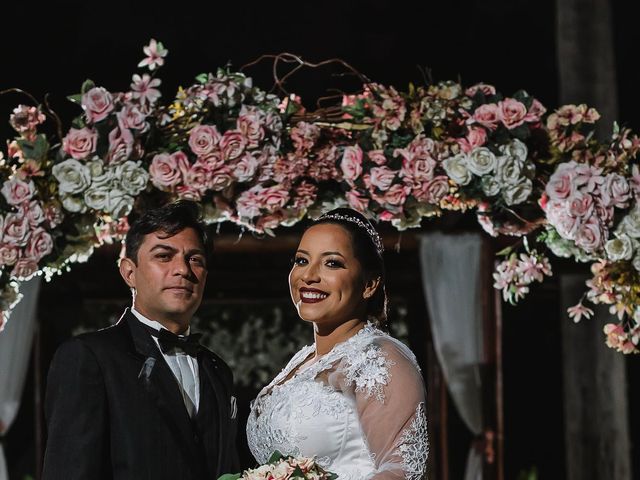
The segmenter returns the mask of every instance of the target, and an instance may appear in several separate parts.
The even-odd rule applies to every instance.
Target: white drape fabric
[[[0,430],[0,436],[6,434],[17,414],[19,407],[32,348],[33,337],[36,321],[36,312],[41,281],[41,277],[38,276],[22,284],[20,290],[23,295],[22,299],[15,307],[5,327],[4,331],[0,332],[0,426],[4,426],[4,430]],[[8,472],[3,450],[0,446],[0,480],[8,480]]]
[[[423,286],[428,310],[435,351],[443,371],[451,397],[462,419],[473,434],[480,435],[483,429],[480,367],[483,357],[483,345],[481,287],[481,264],[482,240],[478,234],[449,235],[438,232],[422,235],[419,246]],[[480,480],[482,476],[482,454],[471,447],[467,461],[465,480]]]

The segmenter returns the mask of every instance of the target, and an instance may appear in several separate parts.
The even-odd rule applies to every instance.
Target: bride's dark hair
[[[352,240],[354,253],[368,278],[380,278],[380,283],[372,297],[368,299],[366,312],[368,319],[378,327],[384,327],[387,321],[387,297],[385,285],[385,267],[383,257],[383,247],[379,235],[367,218],[357,211],[349,208],[337,208],[322,215],[309,226],[314,226],[320,224],[336,224],[342,227],[349,233]]]

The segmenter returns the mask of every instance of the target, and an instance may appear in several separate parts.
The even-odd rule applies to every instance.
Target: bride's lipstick
[[[317,289],[311,288],[303,287],[299,289],[300,298],[303,303],[317,303],[322,301],[327,298],[329,294],[323,291]]]

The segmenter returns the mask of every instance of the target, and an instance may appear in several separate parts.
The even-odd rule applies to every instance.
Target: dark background
[[[458,0],[419,2],[380,0],[365,1],[281,2],[175,2],[163,7],[159,2],[114,0],[110,2],[49,2],[39,5],[25,1],[4,2],[0,27],[0,89],[19,87],[41,99],[49,92],[51,105],[61,116],[66,127],[79,110],[64,99],[78,92],[83,81],[88,78],[114,92],[127,89],[150,37],[162,41],[170,52],[160,73],[165,101],[172,97],[178,86],[189,86],[196,75],[228,64],[239,67],[266,53],[292,52],[314,62],[339,57],[373,80],[405,90],[409,82],[422,83],[425,70],[435,80],[460,79],[465,86],[481,81],[495,85],[505,96],[523,88],[551,109],[558,105],[555,24],[554,2],[537,0]],[[556,282],[552,280],[537,289],[517,308],[505,307],[504,335],[506,478],[515,479],[518,472],[535,465],[544,480],[564,477],[560,321],[568,321],[560,311]],[[85,294],[127,302],[127,292],[115,273],[114,255],[102,254],[43,288],[40,319],[43,324],[43,364],[76,322],[78,313],[68,313],[68,324],[51,326],[47,321],[62,318],[64,307]],[[620,122],[640,130],[639,70],[636,49],[640,35],[637,25],[639,5],[616,0],[613,5]],[[32,368],[22,409],[7,439],[8,460],[15,480],[33,472]],[[331,67],[302,72],[289,82],[290,90],[300,94],[309,109],[330,87],[357,88],[357,81],[337,81],[331,76],[336,70]],[[264,257],[228,256],[219,278],[210,288],[226,288],[225,272],[269,270],[270,277],[285,279],[289,264],[287,255],[271,256],[268,265]],[[469,439],[455,414],[451,412],[452,479],[460,478]],[[636,357],[628,359],[632,438],[637,444],[640,420],[634,411],[639,403],[640,364]],[[270,65],[264,63],[247,71],[262,88],[271,88]],[[0,98],[0,114],[7,118],[13,106],[26,100],[12,94]],[[2,121],[0,135],[3,139],[13,135],[6,122]],[[411,263],[391,256],[386,260],[404,266]],[[636,446],[634,470],[640,474],[639,454]],[[274,289],[269,295],[286,295]]]

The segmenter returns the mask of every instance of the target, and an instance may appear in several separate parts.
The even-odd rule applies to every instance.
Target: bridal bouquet
[[[247,469],[242,473],[222,475],[218,480],[287,480],[291,479],[318,480],[332,480],[338,478],[336,474],[326,471],[316,463],[315,458],[305,457],[295,457],[282,455],[279,451],[275,451],[267,463],[254,469]]]

